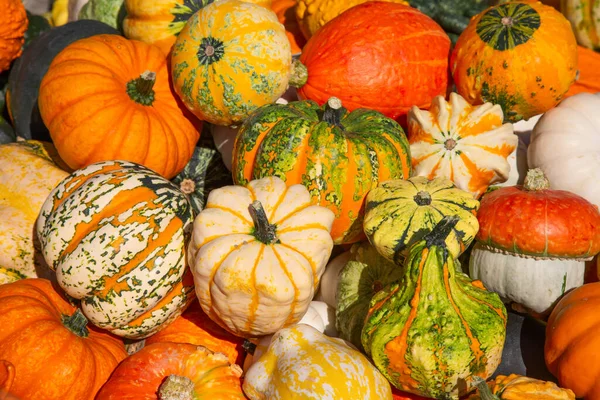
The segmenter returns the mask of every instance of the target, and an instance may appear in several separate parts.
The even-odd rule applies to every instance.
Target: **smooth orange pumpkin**
[[[230,362],[242,365],[245,355],[243,348],[244,339],[235,336],[226,331],[210,319],[201,309],[199,302],[194,301],[190,307],[179,317],[171,324],[154,335],[146,339],[146,345],[163,342],[187,343],[195,345],[203,346],[215,352],[221,352],[228,356]]]
[[[0,72],[8,70],[12,61],[21,55],[24,42],[24,34],[28,26],[28,21],[25,8],[21,0],[0,0],[0,32]]]
[[[583,92],[595,93],[600,92],[600,53],[582,46],[578,46],[577,50],[578,56],[578,72],[577,79],[569,89],[565,97],[568,97]]]
[[[549,318],[546,329],[545,353],[545,362],[550,372],[557,377],[560,386],[572,390],[578,398],[582,397],[588,400],[600,400],[600,366],[599,357],[600,337],[598,333],[600,326],[600,282],[582,285],[568,293],[561,299],[553,310]]]
[[[298,54],[302,52],[302,47],[306,44],[306,40],[300,29],[300,27],[296,16],[295,9],[298,0],[272,0],[271,8],[277,15],[279,20],[285,27],[287,36],[290,42],[292,54]]]
[[[241,387],[240,378],[242,371],[238,365],[231,365],[225,355],[221,353],[214,353],[204,347],[183,343],[166,343],[155,343],[145,347],[129,357],[118,366],[106,384],[102,388],[94,400],[151,400],[198,399],[202,398],[219,400],[240,399],[245,399]]]
[[[49,131],[59,155],[72,169],[79,169],[96,162],[110,160],[123,160],[139,163],[170,179],[182,170],[190,159],[199,136],[200,126],[195,126],[187,117],[171,89],[169,72],[165,55],[155,46],[114,35],[98,35],[79,40],[68,46],[55,57],[41,83],[38,102],[41,116]]]
[[[0,360],[4,360],[0,369],[0,389],[22,399],[48,399],[77,400],[92,399],[120,361],[127,356],[123,343],[118,339],[91,326],[86,327],[87,321],[81,312],[64,299],[48,280],[34,278],[22,280],[0,286]]]

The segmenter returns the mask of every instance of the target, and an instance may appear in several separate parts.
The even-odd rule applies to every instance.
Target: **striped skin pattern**
[[[327,207],[337,215],[331,234],[336,244],[356,242],[364,238],[362,223],[362,210],[366,194],[380,182],[387,180],[408,178],[411,172],[410,149],[401,127],[394,121],[373,110],[362,109],[349,113],[342,107],[338,125],[323,120],[324,108],[311,101],[300,101],[282,105],[268,105],[255,112],[241,127],[235,142],[232,167],[234,182],[244,184],[251,180],[273,175],[284,179],[288,185],[301,183],[308,188],[315,203]]]
[[[58,282],[68,295],[82,300],[81,306],[85,315],[94,325],[108,330],[117,335],[130,338],[144,338],[155,332],[178,316],[194,297],[191,273],[186,267],[184,250],[189,238],[193,220],[191,206],[185,196],[173,184],[141,165],[122,161],[109,161],[94,164],[76,171],[59,184],[51,193],[42,207],[37,225],[37,232],[41,242],[43,254],[49,266],[56,270]]]
[[[251,181],[247,186],[227,186],[210,192],[205,209],[195,219],[192,239],[188,252],[189,265],[193,271],[196,293],[203,310],[211,319],[235,335],[249,337],[271,334],[300,320],[307,310],[333,248],[330,232],[334,217],[333,213],[326,208],[312,204],[308,190],[302,185],[286,186],[285,182],[275,176]],[[249,211],[250,206],[256,199],[261,203],[269,223],[275,226],[275,242],[268,244],[262,242],[256,233],[257,227]]]
[[[504,182],[509,178],[510,166],[507,159],[515,150],[518,144],[518,138],[513,132],[512,124],[503,124],[503,114],[501,106],[488,103],[478,106],[470,106],[462,96],[452,92],[448,103],[441,95],[435,98],[429,111],[420,110],[416,107],[412,108],[408,116],[409,134],[413,167],[415,175],[424,176],[428,178],[445,177],[454,182],[457,187],[472,194],[479,199],[491,184]]]
[[[275,102],[287,89],[291,65],[291,48],[283,26],[272,11],[258,5],[246,3],[238,0],[223,0],[205,7],[191,17],[179,35],[172,51],[171,61],[174,86],[176,91],[188,108],[201,119],[217,125],[230,125],[239,123],[258,107]]]
[[[401,255],[405,255],[412,244],[422,239],[446,215],[457,215],[461,218],[446,239],[447,250],[456,258],[466,249],[473,240],[479,229],[476,213],[479,207],[479,201],[473,198],[470,194],[459,189],[447,178],[436,178],[430,181],[425,177],[414,177],[407,180],[396,180],[384,182],[369,193],[366,199],[364,229],[369,240],[383,256],[392,261],[398,260]]]
[[[250,400],[275,400],[302,399],[329,400],[349,399],[362,400],[392,400],[392,395],[390,385],[385,378],[369,361],[364,355],[349,346],[341,339],[328,337],[309,325],[299,324],[278,331],[273,337],[267,351],[247,371],[243,385],[244,392]]]
[[[437,226],[431,234],[411,247],[409,256],[404,266],[404,277],[399,281],[385,288],[373,297],[362,333],[362,344],[375,364],[394,386],[401,390],[436,399],[456,399],[473,389],[472,376],[490,377],[499,365],[505,339],[507,316],[506,310],[499,296],[495,293],[487,291],[479,281],[472,281],[466,274],[462,273],[446,247],[443,236]],[[447,217],[439,224],[444,224]]]
[[[41,255],[35,250],[33,228],[42,205],[53,188],[69,174],[57,166],[49,153],[56,152],[51,144],[34,141],[21,141],[0,146],[0,284],[5,284],[19,279],[41,277],[50,277],[44,275],[41,271],[49,271]]]
[[[570,22],[578,43],[587,48],[596,50],[600,48],[600,0],[561,0],[561,11]]]

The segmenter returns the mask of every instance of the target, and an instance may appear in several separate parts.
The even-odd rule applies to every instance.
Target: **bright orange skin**
[[[210,398],[223,400],[234,399],[245,399],[241,387],[240,378],[241,370],[238,366],[231,368],[226,358],[222,359],[213,355],[192,344],[182,343],[170,343],[166,342],[149,345],[129,357],[118,366],[106,384],[102,388],[94,400],[156,400],[159,387],[169,375],[176,375],[189,378],[195,383],[195,392],[203,398]]]
[[[21,55],[24,41],[24,34],[28,26],[28,21],[25,8],[21,0],[0,0],[0,9],[2,10],[0,14],[0,72],[8,70],[12,61]]]
[[[583,285],[573,290],[565,295],[558,303],[551,314],[546,328],[545,355],[546,364],[550,372],[557,377],[560,386],[571,389],[578,398],[584,398],[588,400],[600,400],[600,353],[597,349],[600,345],[600,338],[598,334],[600,327],[600,314],[598,310],[600,306],[600,282]]]
[[[308,68],[308,81],[298,92],[301,99],[311,99],[322,105],[332,96],[339,98],[347,109],[368,108],[376,110],[391,118],[398,119],[406,114],[413,105],[422,108],[429,108],[432,99],[438,95],[446,96],[448,59],[450,40],[441,27],[426,15],[411,7],[400,4],[385,2],[367,2],[349,9],[329,22],[313,35],[303,49],[300,60]]]
[[[77,336],[62,324],[62,315],[72,315],[76,309],[59,294],[47,279],[23,279],[0,287],[0,359],[12,364],[14,376],[13,384],[0,382],[0,388],[8,389],[11,394],[21,399],[47,399],[78,400],[93,399],[96,393],[106,381],[118,363],[127,356],[124,345],[120,340],[93,327],[88,324],[89,336],[84,338]],[[0,381],[4,380],[10,381],[12,377],[2,377],[6,373],[0,372]],[[5,363],[5,370],[10,372],[11,367]]]
[[[578,46],[577,50],[578,54],[578,69],[579,73],[578,78],[569,89],[564,98],[583,92],[594,93],[600,92],[600,54],[594,50],[588,49],[582,46]]]
[[[297,2],[296,0],[272,0],[271,8],[277,15],[279,20],[285,27],[287,36],[290,42],[292,54],[298,54],[302,52],[302,47],[306,44],[306,40],[299,27],[294,8]]]
[[[600,252],[600,213],[596,207],[578,195],[563,190],[552,190],[528,191],[521,187],[513,186],[496,190],[483,196],[477,216],[480,226],[476,239],[481,242],[510,252],[535,256],[558,257],[591,257]]]
[[[98,161],[115,160],[132,161],[143,165],[170,179],[183,169],[190,159],[199,136],[199,126],[195,126],[188,118],[171,89],[167,59],[158,47],[116,35],[99,35],[77,41],[68,46],[55,57],[41,83],[38,103],[41,114],[61,158],[73,169],[79,169]],[[126,90],[128,81],[139,78],[146,71],[156,72],[156,79],[153,89],[156,95],[151,106],[142,105],[131,99]]]
[[[163,342],[186,343],[202,346],[216,352],[221,352],[228,356],[230,362],[242,365],[245,355],[242,345],[245,340],[229,333],[211,320],[202,310],[198,302],[194,301],[190,307],[179,317],[171,324],[154,335],[146,339],[146,345]]]

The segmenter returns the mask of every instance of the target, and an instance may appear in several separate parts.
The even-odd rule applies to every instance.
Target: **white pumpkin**
[[[335,309],[337,306],[337,288],[341,271],[351,258],[351,251],[346,251],[333,258],[327,265],[324,273],[321,279],[319,289],[315,297],[315,300],[323,302]]]
[[[217,323],[234,334],[245,337],[253,337],[270,334],[299,321],[306,313],[333,247],[333,242],[330,233],[335,215],[327,208],[312,204],[310,193],[301,183],[287,187],[284,181],[275,176],[252,181],[246,186],[227,186],[210,192],[205,209],[199,213],[194,222],[193,235],[188,251],[188,259],[194,278],[196,293],[204,312]]]
[[[531,138],[531,142],[528,149],[528,163],[530,168],[541,168],[549,181],[551,188],[569,191],[577,194],[594,204],[600,207],[600,140],[600,93],[579,93],[564,100],[556,107],[546,112],[535,126]]]
[[[453,181],[457,187],[478,197],[482,195],[491,184],[506,181],[509,177],[510,165],[507,159],[517,148],[518,138],[513,132],[513,124],[503,124],[503,114],[501,106],[488,103],[472,107],[462,96],[452,92],[448,103],[442,95],[434,98],[428,112],[413,106],[408,115],[409,141],[411,149],[412,162],[415,176],[424,176],[428,178],[445,177]]]

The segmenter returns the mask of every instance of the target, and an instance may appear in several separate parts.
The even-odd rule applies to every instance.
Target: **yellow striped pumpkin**
[[[45,260],[56,272],[58,282],[68,295],[81,300],[81,308],[90,322],[117,335],[130,338],[143,338],[149,336],[177,317],[194,298],[193,281],[185,262],[185,251],[193,221],[191,205],[184,194],[172,183],[139,164],[122,161],[107,161],[96,163],[76,171],[60,183],[50,194],[43,206],[38,219],[37,230]]]
[[[189,263],[194,276],[196,294],[205,313],[214,321],[235,335],[249,337],[271,334],[284,327],[298,322],[307,311],[333,247],[333,242],[330,233],[334,218],[334,213],[327,208],[312,204],[309,191],[302,185],[298,184],[287,187],[284,181],[276,176],[250,181],[247,186],[227,186],[210,192],[205,209],[199,213],[194,222],[193,237],[188,251]]]
[[[510,171],[508,158],[515,150],[518,144],[518,138],[513,132],[512,124],[503,124],[503,112],[501,106],[488,103],[473,107],[461,96],[452,92],[448,103],[441,95],[435,98],[429,111],[420,110],[414,106],[408,114],[409,137],[413,168],[416,175],[429,178],[445,177],[453,181],[458,188],[471,193],[478,198],[484,193],[491,184],[504,182],[508,179]]]

